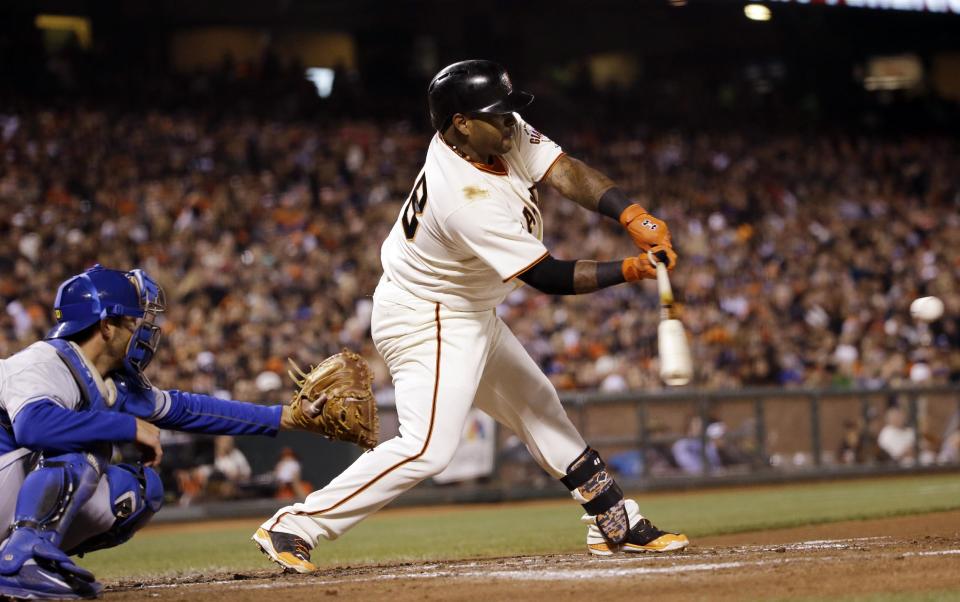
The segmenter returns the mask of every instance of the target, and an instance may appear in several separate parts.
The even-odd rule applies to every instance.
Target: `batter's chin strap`
[[[620,487],[607,473],[605,463],[596,451],[589,447],[568,467],[566,475],[559,480],[574,494],[589,515],[599,515],[609,510],[623,500],[623,493]]]

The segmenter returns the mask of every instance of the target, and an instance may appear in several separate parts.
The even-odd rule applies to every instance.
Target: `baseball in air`
[[[942,316],[944,309],[944,305],[941,299],[935,296],[928,296],[915,299],[910,306],[910,311],[911,315],[914,319],[926,322],[931,322],[937,320]]]

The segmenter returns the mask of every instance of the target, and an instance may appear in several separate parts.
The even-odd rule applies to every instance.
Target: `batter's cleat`
[[[304,539],[295,535],[265,529],[260,527],[251,538],[258,546],[264,555],[287,571],[294,571],[300,573],[310,573],[317,570],[317,566],[310,562],[310,548]]]
[[[618,552],[628,552],[632,553],[647,552],[653,552],[660,553],[680,550],[686,548],[690,542],[686,535],[662,531],[641,515],[637,503],[631,499],[626,499],[625,506],[631,527],[626,541],[621,545],[613,544],[606,540],[590,515],[584,515],[581,520],[589,525],[587,535],[587,548],[590,554],[597,556],[610,556]]]

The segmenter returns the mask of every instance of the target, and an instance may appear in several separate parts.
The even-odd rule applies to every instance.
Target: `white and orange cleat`
[[[251,538],[268,558],[288,571],[294,571],[300,573],[310,573],[316,571],[317,567],[310,561],[310,553],[311,549],[303,539],[295,535],[275,531],[271,531],[260,527]]]
[[[606,540],[595,523],[595,516],[584,514],[580,521],[588,525],[587,540],[587,548],[590,554],[597,556],[610,556],[619,552],[628,552],[632,553],[645,552],[663,553],[681,550],[687,547],[690,542],[686,535],[661,531],[640,514],[638,505],[633,499],[625,499],[625,507],[631,527],[626,542],[619,545],[613,544]]]

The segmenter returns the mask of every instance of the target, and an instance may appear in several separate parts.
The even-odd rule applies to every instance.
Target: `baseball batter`
[[[531,94],[514,90],[506,71],[495,62],[474,60],[452,64],[437,74],[427,89],[431,120],[437,132],[430,143],[424,165],[381,252],[384,273],[373,297],[372,336],[393,377],[401,434],[366,453],[324,488],[309,495],[304,502],[280,509],[252,537],[266,554],[283,567],[301,572],[316,570],[308,554],[321,538],[332,540],[422,480],[443,471],[456,450],[468,412],[474,404],[520,436],[542,468],[562,481],[585,510],[588,550],[606,556],[618,551],[671,551],[688,546],[687,536],[660,531],[641,515],[634,500],[626,500],[598,454],[588,447],[564,412],[555,389],[494,310],[510,291],[525,283],[547,294],[579,294],[656,275],[644,252],[665,251],[672,267],[676,259],[666,225],[632,202],[605,176],[563,153],[560,147],[525,122],[517,112],[534,100]],[[542,242],[542,220],[535,188],[544,183],[585,207],[621,221],[644,254],[616,262],[554,260]]]

